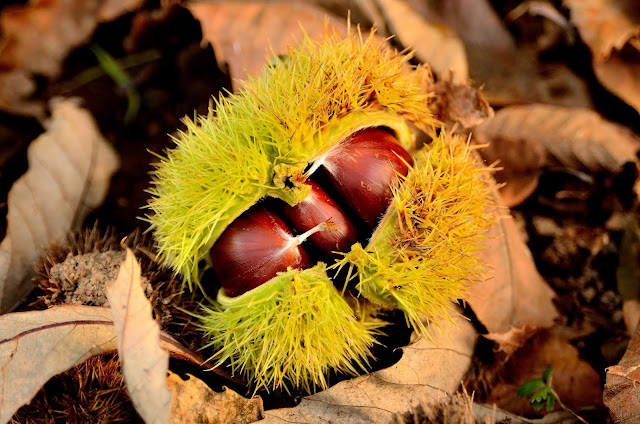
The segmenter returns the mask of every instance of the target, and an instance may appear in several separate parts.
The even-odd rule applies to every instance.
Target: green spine
[[[484,233],[495,221],[495,216],[487,212],[492,201],[492,187],[487,184],[491,169],[480,166],[471,146],[461,138],[442,131],[440,136],[414,156],[415,163],[409,174],[393,187],[393,199],[388,211],[365,248],[356,243],[334,267],[349,267],[349,279],[357,277],[357,287],[366,298],[386,308],[402,310],[409,325],[426,335],[423,317],[430,322],[437,323],[454,301],[465,296],[468,285],[481,277],[483,266],[476,253],[483,248]]]
[[[426,129],[433,125],[429,109],[430,96],[426,91],[432,77],[426,67],[410,70],[409,55],[395,54],[373,37],[349,36],[345,40],[332,35],[317,43],[305,38],[298,49],[291,49],[287,57],[266,68],[262,76],[246,82],[239,93],[216,101],[215,114],[184,120],[187,128],[175,137],[177,147],[163,155],[154,175],[149,206],[153,213],[147,217],[157,242],[161,261],[181,275],[190,288],[199,283],[201,272],[200,261],[210,265],[209,250],[225,228],[238,216],[265,195],[279,197],[290,203],[300,202],[307,193],[297,182],[306,164],[337,143],[347,131],[340,131],[350,119],[352,128],[383,125],[387,122],[411,122],[420,128]],[[400,140],[406,148],[410,148],[411,140]],[[295,184],[292,188],[285,186],[286,179]]]
[[[218,349],[212,359],[219,365],[227,362],[234,373],[239,372],[255,384],[256,388],[280,388],[299,387],[309,393],[328,386],[325,375],[332,370],[354,375],[366,369],[371,354],[369,348],[374,342],[374,335],[381,323],[365,320],[357,320],[350,306],[341,296],[326,275],[325,265],[321,263],[305,271],[290,270],[277,276],[264,285],[235,298],[227,298],[222,292],[218,296],[219,307],[205,308],[201,328],[211,338],[210,345]]]

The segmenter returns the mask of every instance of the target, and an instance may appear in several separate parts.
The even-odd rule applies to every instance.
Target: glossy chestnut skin
[[[311,191],[305,200],[294,206],[284,205],[279,209],[299,235],[295,236],[284,221],[276,214],[261,206],[251,208],[232,223],[216,242],[210,252],[213,267],[227,296],[235,297],[261,285],[289,267],[302,269],[312,267],[318,258],[312,259],[300,245],[308,239],[319,256],[330,259],[341,257],[336,252],[348,252],[355,242],[367,242],[360,238],[356,227],[345,210],[351,211],[371,228],[375,227],[389,206],[392,196],[392,186],[400,175],[406,175],[413,162],[411,157],[397,142],[394,136],[381,129],[369,128],[358,131],[344,140],[311,166],[308,177],[319,169],[324,168],[325,179],[321,179],[322,183],[311,180],[304,182],[311,186]],[[322,187],[332,184],[339,199],[335,199]]]
[[[367,223],[372,228],[376,226],[388,207],[392,196],[391,184],[395,182],[399,174],[406,176],[413,162],[411,157],[397,142],[394,136],[383,130],[376,128],[368,128],[355,133],[339,144],[322,160],[322,164],[331,183],[346,205]]]
[[[288,267],[297,268],[307,268],[313,265],[308,255],[296,240],[282,219],[265,208],[257,207],[249,210],[236,219],[224,232],[214,245],[210,252],[213,267],[218,278],[227,295],[233,297],[244,293],[260,285],[274,277],[279,272],[286,271]]]
[[[336,258],[341,257],[332,252],[346,252],[359,239],[356,228],[349,219],[343,210],[318,183],[308,180],[306,184],[311,185],[311,192],[302,202],[294,206],[285,205],[283,209],[284,214],[294,229],[301,233],[308,231],[323,222],[331,221],[330,228],[313,234],[309,238],[310,243],[324,256],[328,258]]]

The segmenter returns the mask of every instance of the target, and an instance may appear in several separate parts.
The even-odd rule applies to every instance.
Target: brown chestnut
[[[236,219],[224,232],[214,245],[210,252],[213,268],[226,294],[232,297],[242,294],[260,285],[274,277],[279,272],[286,271],[288,267],[297,268],[307,268],[313,265],[308,255],[300,245],[310,234],[305,234],[295,237],[281,218],[263,207],[257,207],[249,210]]]
[[[300,245],[308,238],[318,254],[326,258],[339,258],[338,252],[348,252],[353,244],[360,240],[356,227],[340,204],[358,216],[371,228],[375,227],[388,207],[392,196],[392,185],[400,175],[406,176],[413,160],[389,132],[376,128],[369,128],[358,131],[338,144],[326,154],[314,162],[305,178],[323,166],[329,184],[333,185],[339,198],[334,200],[318,182],[309,180],[305,183],[311,187],[310,194],[301,202],[294,206],[284,205],[281,210],[294,229],[302,234],[295,236],[280,217],[262,206],[250,209],[229,225],[210,251],[213,267],[228,297],[236,297],[264,283],[290,267],[302,269],[311,267],[316,263]]]
[[[358,239],[357,230],[342,209],[319,184],[313,181],[306,181],[311,187],[310,194],[300,203],[294,206],[284,205],[283,212],[295,230],[302,232],[308,231],[324,222],[330,221],[331,225],[325,230],[314,233],[309,238],[310,243],[324,256],[330,258],[339,258],[334,252],[346,252]]]
[[[347,206],[351,209],[371,227],[375,227],[388,207],[392,196],[391,185],[398,179],[398,174],[406,176],[412,163],[412,158],[398,143],[393,135],[381,129],[375,128],[369,128],[358,131],[343,141],[330,151],[321,161],[331,183]]]

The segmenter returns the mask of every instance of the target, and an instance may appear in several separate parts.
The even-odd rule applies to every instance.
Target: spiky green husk
[[[218,305],[205,309],[201,318],[203,331],[212,339],[209,345],[218,350],[211,359],[216,361],[218,366],[227,362],[234,373],[240,373],[258,389],[299,388],[312,394],[317,388],[327,388],[326,375],[331,369],[355,376],[367,366],[376,331],[380,323],[356,320],[351,308],[327,277],[324,264],[320,263],[314,267],[303,271],[291,270],[281,274],[259,287],[235,298],[228,298],[221,292],[218,296]]]
[[[366,298],[389,309],[403,310],[407,321],[414,329],[427,333],[422,318],[437,324],[439,317],[447,317],[446,311],[456,299],[463,298],[470,282],[480,277],[483,267],[476,253],[483,248],[484,232],[495,221],[495,217],[488,213],[492,188],[486,183],[490,169],[479,167],[471,146],[459,137],[442,132],[440,136],[414,156],[415,164],[407,176],[393,188],[393,200],[389,210],[366,247],[356,244],[336,266],[349,268],[350,278],[358,277],[357,287]]]
[[[180,274],[190,288],[200,280],[202,260],[210,266],[209,250],[226,227],[237,217],[264,196],[278,197],[292,204],[299,202],[308,194],[308,186],[300,185],[300,177],[307,164],[345,137],[363,127],[386,126],[394,130],[405,150],[412,148],[412,139],[405,121],[425,130],[433,124],[429,110],[430,96],[425,89],[431,80],[430,72],[423,67],[412,70],[408,64],[409,56],[390,51],[372,36],[364,39],[351,33],[345,40],[332,35],[317,43],[304,37],[299,48],[290,50],[286,60],[277,60],[274,65],[266,68],[262,76],[248,81],[239,94],[218,100],[215,107],[216,113],[185,121],[187,128],[175,138],[177,148],[166,153],[156,169],[149,207],[154,213],[148,217],[159,248],[159,257],[163,263]]]

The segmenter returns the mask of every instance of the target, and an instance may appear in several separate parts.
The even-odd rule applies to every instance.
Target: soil
[[[71,304],[101,306],[108,306],[105,287],[107,283],[116,280],[120,266],[125,257],[125,251],[116,252],[110,251],[102,253],[91,253],[68,257],[64,262],[56,264],[51,268],[49,277],[52,284],[58,285],[61,289],[65,304]]]

